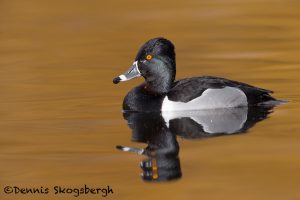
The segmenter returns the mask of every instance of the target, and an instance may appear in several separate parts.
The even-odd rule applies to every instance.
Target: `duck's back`
[[[267,101],[276,100],[268,94],[273,92],[272,91],[259,88],[243,83],[222,78],[209,76],[200,77],[188,78],[176,81],[166,97],[164,98],[161,109],[162,111],[183,110],[211,109],[235,107],[257,105]]]

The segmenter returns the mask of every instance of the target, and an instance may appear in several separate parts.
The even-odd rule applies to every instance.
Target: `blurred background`
[[[80,0],[70,1],[0,0],[0,157],[1,161],[0,172],[1,199],[37,199],[38,195],[7,195],[2,192],[4,186],[9,185],[24,187],[55,186],[78,187],[86,184],[97,187],[109,185],[114,189],[114,193],[106,199],[157,199],[170,198],[175,199],[299,199],[300,167],[299,83],[300,67],[300,2],[295,0],[237,0],[187,1],[155,0],[149,1],[127,0],[122,1]],[[143,182],[139,175],[139,163],[142,157],[117,151],[114,147],[119,144],[144,147],[146,145],[130,142],[131,132],[123,118],[121,107],[123,99],[129,89],[142,82],[141,78],[117,85],[112,85],[112,78],[126,71],[133,62],[138,49],[145,41],[158,36],[166,37],[175,44],[177,56],[177,78],[206,75],[220,76],[276,91],[274,96],[279,99],[290,100],[288,104],[277,107],[268,119],[258,124],[246,134],[232,137],[221,137],[205,140],[185,140],[179,138],[181,167],[183,176],[180,180],[159,184]],[[65,195],[43,195],[43,199],[70,199],[76,197]],[[88,195],[78,199],[99,199],[100,196]]]

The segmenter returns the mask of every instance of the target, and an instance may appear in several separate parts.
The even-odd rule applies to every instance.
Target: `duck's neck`
[[[158,95],[162,95],[168,93],[172,87],[172,85],[175,79],[175,71],[172,75],[171,73],[167,75],[165,74],[157,74],[154,76],[155,78],[150,77],[145,79],[146,81],[145,89],[153,93]]]

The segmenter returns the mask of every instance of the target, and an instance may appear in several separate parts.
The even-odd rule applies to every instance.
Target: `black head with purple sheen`
[[[160,37],[152,39],[145,43],[139,50],[135,60],[133,64],[127,72],[115,78],[113,81],[116,84],[122,81],[126,81],[136,77],[143,76],[145,80],[147,90],[159,94],[164,94],[168,92],[171,88],[171,86],[175,79],[176,72],[175,49],[173,44],[168,40]]]

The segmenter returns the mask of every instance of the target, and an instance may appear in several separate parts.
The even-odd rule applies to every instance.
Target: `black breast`
[[[144,84],[134,88],[128,93],[124,99],[123,104],[123,110],[126,111],[137,111],[148,112],[159,111],[161,110],[161,106],[165,95],[161,95],[155,94],[147,90],[147,89]]]

